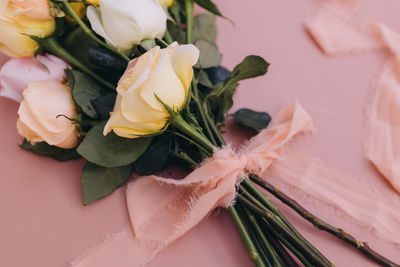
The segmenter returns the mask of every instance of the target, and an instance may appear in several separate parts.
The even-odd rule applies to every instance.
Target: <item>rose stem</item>
[[[295,228],[286,218],[272,202],[269,198],[265,195],[255,186],[246,178],[243,182],[247,188],[249,188],[254,195],[268,208],[277,215],[279,216],[279,217],[283,222],[304,244],[312,250],[321,258],[325,261],[331,264],[327,258],[320,252],[298,232]]]
[[[262,209],[267,209],[269,208],[265,206],[258,200],[247,191],[244,187],[240,185],[239,188],[239,192],[248,200]],[[297,237],[301,243],[301,246],[306,246],[314,253],[318,256],[319,256],[322,261],[326,262],[327,265],[333,265],[326,258],[322,256],[321,258],[321,254],[316,248],[307,246],[308,241],[306,241],[300,234],[300,237],[296,235],[296,233],[292,231],[293,234],[297,236]],[[279,224],[286,228],[289,232],[290,231],[292,230],[281,220],[279,216],[276,218]],[[271,201],[271,203],[275,210],[279,212],[276,206],[274,206]],[[270,209],[269,210],[274,213],[274,211]]]
[[[207,133],[207,135],[213,143],[217,145],[217,143],[212,133],[206,118],[205,113],[202,107],[202,103],[200,101],[197,84],[194,80],[192,83],[192,86],[193,98],[196,104],[197,109],[204,126]]]
[[[87,67],[74,57],[66,50],[60,45],[54,36],[52,36],[45,38],[40,38],[33,36],[29,36],[34,40],[40,45],[40,47],[46,51],[58,56],[79,69],[89,75],[98,82],[111,90],[115,90],[115,86],[105,80]]]
[[[247,231],[245,226],[242,221],[235,206],[230,206],[228,209],[230,214],[238,229],[250,253],[250,256],[253,261],[257,267],[266,267],[266,266],[262,260],[252,240]]]
[[[167,28],[164,35],[164,40],[169,44],[173,43],[173,39],[169,31],[168,30]]]
[[[247,220],[257,234],[256,236],[259,238],[270,258],[274,267],[283,267],[285,266],[283,262],[277,253],[274,248],[268,240],[265,235],[258,223],[254,215],[245,207],[243,209],[247,217]]]
[[[341,229],[333,226],[320,219],[311,213],[300,205],[293,199],[288,196],[272,185],[265,181],[254,175],[249,176],[253,181],[272,194],[284,203],[296,211],[300,215],[321,230],[325,231],[341,239],[362,252],[368,257],[378,263],[384,266],[395,267],[399,267],[400,265],[395,263],[381,255],[375,251],[370,248],[367,242],[361,242],[351,235],[347,233]]]
[[[262,231],[264,232],[266,237],[270,242],[277,252],[281,257],[284,262],[285,265],[283,266],[292,267],[299,267],[299,265],[297,263],[282,245],[279,241],[279,240],[280,239],[276,240],[269,231]],[[260,226],[261,223],[257,217],[256,215],[256,219]]]
[[[191,137],[199,144],[203,146],[208,152],[212,154],[215,148],[214,144],[211,143],[203,134],[199,132],[190,125],[182,118],[181,114],[177,113],[172,116],[171,121],[170,123],[179,130]]]
[[[59,2],[62,6],[65,13],[73,18],[87,35],[99,44],[109,50],[117,54],[128,62],[130,61],[130,58],[117,49],[113,47],[110,46],[96,36],[93,32],[81,19],[75,12],[72,8],[67,1],[62,1],[60,2]]]
[[[306,246],[285,226],[281,224],[278,216],[270,211],[266,209],[262,209],[258,207],[240,194],[238,194],[237,197],[240,202],[244,205],[249,208],[254,212],[258,213],[259,215],[263,217],[270,223],[286,238],[295,246],[299,249],[301,249],[305,255],[311,262],[317,266],[325,267],[326,266],[333,266],[332,264],[328,263],[322,259],[310,249]]]
[[[313,266],[305,256],[294,246],[284,237],[269,224],[260,216],[257,216],[257,219],[261,225],[265,232],[266,232],[272,235],[278,240],[283,243],[283,245],[291,251],[306,267],[311,267]]]
[[[193,28],[194,12],[194,0],[184,0],[186,16],[186,40],[187,44],[191,44],[193,40],[192,39]]]
[[[274,263],[270,261],[264,250],[256,233],[253,228],[251,223],[246,215],[245,208],[239,203],[235,203],[235,207],[237,207],[237,212],[238,210],[239,215],[247,228],[250,235],[254,244],[256,247],[264,263],[269,267],[275,267]]]

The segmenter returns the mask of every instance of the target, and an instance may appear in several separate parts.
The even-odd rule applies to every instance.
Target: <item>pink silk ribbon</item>
[[[315,16],[306,23],[306,27],[324,53],[331,55],[349,54],[372,50],[384,51],[389,55],[381,73],[373,84],[373,91],[369,101],[366,119],[367,125],[365,139],[365,151],[368,158],[393,187],[400,194],[400,35],[381,24],[375,22],[371,23],[356,25],[350,23],[359,6],[359,0],[328,0],[322,2],[321,7]]]
[[[143,266],[154,258],[157,253],[191,229],[210,213],[215,207],[227,207],[234,202],[237,184],[247,173],[265,174],[271,182],[283,184],[290,187],[294,193],[300,192],[313,200],[325,203],[343,214],[353,222],[366,227],[385,240],[399,244],[400,230],[400,215],[397,211],[397,204],[386,200],[355,181],[334,172],[318,161],[289,151],[284,151],[284,147],[296,134],[312,131],[313,127],[311,118],[298,103],[295,102],[285,108],[275,117],[274,126],[261,132],[246,144],[236,153],[228,146],[215,151],[214,155],[182,180],[168,179],[156,176],[141,177],[128,184],[126,192],[127,204],[131,225],[108,239],[90,253],[72,263],[72,267],[132,267]],[[374,213],[369,212],[373,209]]]

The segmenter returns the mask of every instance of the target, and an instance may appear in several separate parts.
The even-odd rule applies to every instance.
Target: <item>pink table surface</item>
[[[257,54],[266,58],[272,65],[267,76],[242,83],[235,97],[234,110],[241,107],[249,107],[274,113],[281,106],[297,97],[315,120],[316,133],[312,136],[302,136],[292,143],[292,147],[299,151],[321,158],[327,165],[368,185],[379,194],[384,194],[390,199],[399,198],[363,155],[362,144],[364,109],[371,81],[381,68],[384,58],[381,54],[371,53],[356,57],[329,58],[323,55],[309,38],[303,27],[304,20],[314,12],[316,1],[269,0],[227,1],[217,0],[217,4],[225,15],[234,21],[235,25],[225,20],[218,19],[219,32],[218,43],[224,55],[223,64],[231,68],[248,54]],[[61,163],[23,151],[18,146],[22,139],[16,133],[17,104],[5,99],[0,99],[0,172],[0,267],[61,267],[85,253],[86,249],[95,246],[106,236],[117,232],[129,225],[124,198],[124,188],[117,190],[113,195],[86,207],[81,205],[80,170],[84,163],[80,160],[66,163]],[[246,250],[228,214],[223,210],[219,210],[160,254],[148,267],[171,266],[177,267],[252,266]],[[304,234],[308,238],[338,266],[375,266],[354,250],[327,234],[320,232],[291,211],[283,208],[287,215]],[[369,242],[371,246],[400,263],[400,249],[392,244],[379,240],[372,234],[340,218],[331,210],[317,204],[303,203],[309,208],[323,218],[349,231],[358,237]],[[374,20],[382,22],[400,32],[400,22],[399,18],[400,2],[396,0],[364,0],[357,18],[364,20]],[[236,132],[228,136],[236,145],[249,136],[248,132],[231,125],[228,130]]]

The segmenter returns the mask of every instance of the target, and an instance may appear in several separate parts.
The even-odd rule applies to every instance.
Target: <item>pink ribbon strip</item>
[[[319,160],[306,155],[287,150],[285,150],[285,157],[280,159],[275,160],[263,176],[280,189],[287,189],[291,197],[297,200],[310,200],[320,205],[321,203],[333,208],[335,216],[340,216],[353,224],[364,228],[382,239],[396,244],[400,244],[400,224],[399,201],[389,201],[384,195],[374,192],[368,187],[327,167]]]
[[[400,194],[400,35],[392,31],[384,25],[377,23],[354,25],[349,22],[356,12],[359,5],[360,0],[328,0],[321,3],[321,8],[315,16],[305,24],[307,28],[323,52],[330,55],[335,55],[355,53],[371,50],[379,50],[388,52],[388,58],[382,72],[373,85],[373,93],[370,99],[366,118],[367,126],[365,140],[365,150],[367,158],[372,162],[393,187]]]

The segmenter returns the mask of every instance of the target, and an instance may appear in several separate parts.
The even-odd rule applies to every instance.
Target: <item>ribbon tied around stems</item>
[[[269,167],[273,160],[282,156],[282,147],[296,135],[303,132],[312,131],[313,127],[311,118],[301,106],[295,101],[280,112],[271,128],[262,131],[240,148],[237,154],[229,145],[216,150],[213,155],[182,180],[168,179],[156,176],[147,176],[141,177],[127,185],[126,197],[131,226],[115,236],[90,255],[72,264],[76,267],[91,266],[95,267],[110,266],[142,266],[152,260],[158,252],[183,235],[195,226],[213,210],[218,207],[227,207],[233,204],[236,194],[236,186],[249,173],[261,174]]]

